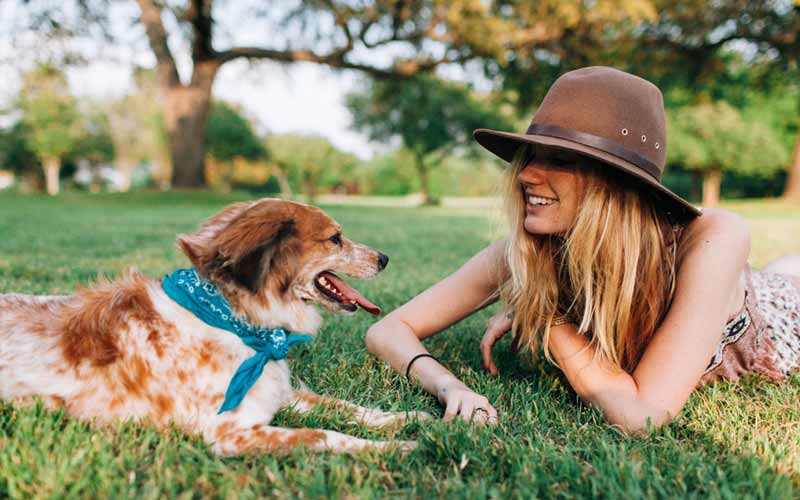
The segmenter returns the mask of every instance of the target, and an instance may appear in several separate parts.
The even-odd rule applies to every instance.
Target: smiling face
[[[572,151],[541,145],[533,145],[531,156],[519,172],[517,178],[525,204],[524,229],[531,234],[564,234],[574,223],[584,185],[584,177],[580,171],[580,164],[586,160]]]
[[[307,302],[316,302],[336,313],[353,313],[360,307],[373,314],[380,314],[380,309],[334,273],[360,278],[371,278],[386,267],[388,257],[373,249],[345,238],[339,225],[319,208],[277,199],[264,199],[231,205],[208,219],[197,232],[179,236],[178,244],[200,274],[219,285],[233,306],[242,305],[241,309],[253,309],[253,304],[269,309],[278,303],[290,305]]]

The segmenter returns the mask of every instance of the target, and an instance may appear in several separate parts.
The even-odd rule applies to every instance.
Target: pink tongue
[[[352,300],[356,301],[363,309],[374,315],[380,315],[381,311],[380,307],[373,304],[356,290],[338,277],[330,273],[324,272],[323,274],[327,280],[331,282],[342,294],[348,302]]]

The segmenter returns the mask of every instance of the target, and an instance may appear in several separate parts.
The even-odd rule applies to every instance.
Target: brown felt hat
[[[478,128],[474,133],[475,139],[486,149],[510,163],[519,146],[526,144],[539,144],[567,149],[598,160],[633,178],[656,197],[660,206],[667,212],[681,219],[689,219],[700,215],[700,211],[661,184],[666,155],[666,127],[662,93],[655,85],[639,77],[613,68],[597,66],[583,68],[565,73],[549,89],[525,134],[519,134]]]

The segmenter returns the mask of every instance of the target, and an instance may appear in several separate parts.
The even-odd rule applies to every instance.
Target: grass
[[[671,424],[643,438],[629,438],[606,426],[599,412],[581,405],[555,368],[511,355],[505,338],[496,350],[501,376],[493,379],[482,374],[478,346],[489,310],[469,318],[427,342],[431,351],[474,389],[488,396],[502,412],[498,427],[474,429],[459,423],[410,424],[395,434],[377,432],[346,423],[346,415],[325,411],[302,417],[283,411],[275,425],[324,427],[364,437],[418,439],[420,447],[408,455],[367,453],[352,457],[296,451],[285,457],[265,455],[220,459],[198,438],[128,422],[109,427],[96,427],[38,407],[20,408],[0,402],[0,497],[277,497],[453,497],[464,498],[601,497],[792,498],[800,488],[800,376],[778,386],[751,377],[738,384],[723,383],[695,391],[683,413]],[[199,194],[64,195],[56,199],[0,193],[0,292],[68,293],[100,274],[115,276],[131,266],[156,277],[187,263],[173,245],[175,233],[192,230],[201,219],[240,197]],[[362,292],[389,311],[448,274],[489,241],[492,225],[485,213],[460,209],[325,207],[344,227],[346,235],[389,253],[392,262],[378,280],[357,284]],[[419,409],[442,415],[436,401],[372,358],[364,349],[363,335],[373,319],[362,313],[348,318],[328,316],[319,339],[292,352],[293,371],[317,391],[363,404],[397,410]],[[750,221],[754,235],[751,263],[757,268],[781,253],[800,253],[800,208],[772,202],[742,202],[728,205]]]

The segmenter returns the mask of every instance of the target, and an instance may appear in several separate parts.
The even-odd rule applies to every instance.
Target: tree
[[[217,72],[223,64],[236,59],[268,59],[285,63],[301,61],[313,62],[339,68],[362,70],[379,77],[406,77],[435,68],[438,64],[464,61],[473,57],[490,54],[505,40],[503,22],[492,23],[488,9],[478,0],[461,0],[447,3],[413,0],[401,2],[382,0],[362,5],[344,1],[299,1],[274,25],[283,38],[263,47],[237,46],[221,49],[216,48],[215,37],[222,29],[211,0],[191,0],[186,6],[169,9],[151,0],[137,0],[141,13],[140,19],[157,62],[159,82],[164,98],[164,114],[173,165],[173,185],[177,187],[198,187],[203,185],[204,139],[212,86]],[[168,38],[188,36],[186,45],[191,47],[192,71],[187,83],[181,80]],[[365,58],[359,59],[353,54],[399,44],[409,56],[396,58],[388,65],[370,62]],[[163,18],[172,18],[177,28],[172,34],[167,32]],[[436,50],[425,50],[425,46],[435,42]],[[261,11],[261,18],[271,18],[269,13]],[[299,44],[290,42],[293,38],[302,40]]]
[[[250,123],[235,106],[221,101],[214,101],[211,107],[206,134],[206,140],[208,148],[208,155],[212,158],[206,171],[213,170],[219,178],[219,182],[225,190],[230,189],[233,178],[235,166],[239,164],[244,160],[252,165],[259,160],[266,160],[268,156],[266,148],[254,132]],[[267,170],[268,166],[264,163],[260,169]]]
[[[596,5],[577,14],[566,15],[563,34],[517,50],[505,66],[489,60],[485,65],[487,76],[500,82],[510,103],[521,112],[527,114],[529,107],[540,100],[555,78],[569,70],[588,65],[610,65],[646,78],[662,88],[668,105],[695,105],[706,99],[725,99],[740,108],[743,103],[734,103],[731,93],[751,93],[756,87],[780,95],[782,86],[796,86],[800,69],[800,3],[786,0],[721,0],[710,3],[704,0],[671,1],[653,0],[620,7],[618,19],[599,19],[591,11],[603,10]],[[795,138],[793,159],[790,163],[785,196],[800,198],[800,121],[791,127]],[[732,59],[739,59],[744,71],[730,72]],[[568,2],[563,8],[573,12],[582,8]],[[546,8],[548,2],[531,3],[532,9]]]
[[[237,157],[241,157],[251,160],[263,159],[268,155],[266,149],[254,132],[250,123],[234,105],[221,101],[214,101],[211,108],[206,135],[209,154],[219,161],[230,161]]]
[[[723,101],[698,104],[673,110],[668,113],[668,126],[670,141],[668,151],[668,162],[679,164],[695,172],[703,179],[703,206],[712,207],[718,204],[722,174],[727,170],[767,176],[781,169],[787,157],[786,150],[772,131],[762,124],[754,121],[746,122],[739,111]]]
[[[429,182],[430,169],[436,167],[454,148],[470,144],[473,130],[481,127],[507,129],[512,127],[491,104],[475,97],[466,86],[442,81],[432,76],[419,76],[403,81],[372,81],[364,91],[348,96],[347,103],[353,117],[353,126],[359,130],[366,131],[372,140],[387,142],[399,137],[404,145],[412,154],[426,205],[436,201],[431,192]]]
[[[18,106],[22,112],[22,121],[27,132],[27,145],[39,158],[43,166],[47,193],[53,196],[59,192],[59,174],[63,158],[75,147],[81,135],[81,119],[75,98],[71,95],[65,78],[61,71],[50,65],[43,64],[27,74],[24,79]]]
[[[155,84],[155,76],[152,71],[136,67],[133,72],[135,86],[131,93],[120,98],[108,102],[103,105],[103,111],[107,118],[109,131],[114,147],[114,163],[121,180],[119,190],[126,191],[130,188],[132,174],[138,164],[149,160],[153,166],[153,177],[160,186],[169,185],[168,157],[161,110]]]
[[[278,165],[281,170],[287,174],[290,180],[301,186],[303,192],[312,203],[322,189],[331,188],[345,180],[352,180],[359,161],[354,155],[341,152],[325,138],[313,135],[288,134],[268,137],[266,143],[272,162]]]
[[[683,86],[713,83],[724,64],[719,53],[731,42],[749,42],[748,51],[755,51],[762,56],[759,61],[768,63],[781,78],[796,82],[800,74],[800,3],[796,1],[752,0],[723,0],[711,3],[700,0],[677,2],[659,0],[659,19],[642,31],[639,46],[635,52],[641,68],[656,69],[662,76],[656,80],[660,84],[678,78]],[[794,112],[797,122],[792,158],[786,162],[788,174],[784,192],[784,198],[800,201],[800,101],[797,101]],[[674,67],[680,67],[683,71],[674,71]]]
[[[38,168],[36,155],[28,146],[26,139],[27,134],[21,121],[18,121],[6,129],[0,129],[0,168],[9,169],[15,172],[22,174]]]
[[[204,139],[212,86],[219,67],[235,59],[270,60],[284,63],[311,62],[339,69],[359,70],[376,79],[402,79],[431,71],[443,64],[462,64],[475,59],[492,60],[502,67],[515,58],[517,51],[535,52],[538,46],[570,35],[581,20],[589,19],[593,32],[612,32],[622,25],[653,16],[655,11],[650,0],[599,0],[587,3],[581,0],[549,0],[545,2],[520,2],[504,0],[376,0],[368,2],[354,2],[350,0],[294,0],[253,8],[233,26],[226,14],[241,4],[227,2],[224,11],[211,0],[188,0],[185,4],[137,0],[140,11],[137,21],[144,27],[149,45],[156,59],[159,84],[164,100],[164,117],[173,167],[173,185],[177,187],[199,187],[203,185]],[[60,34],[75,34],[85,37],[101,31],[91,28],[108,26],[106,2],[77,0],[72,5],[29,3],[33,30]],[[259,46],[238,45],[237,34],[254,32],[269,33],[269,39]],[[188,50],[191,63],[190,75],[182,79],[178,70],[175,50]]]

